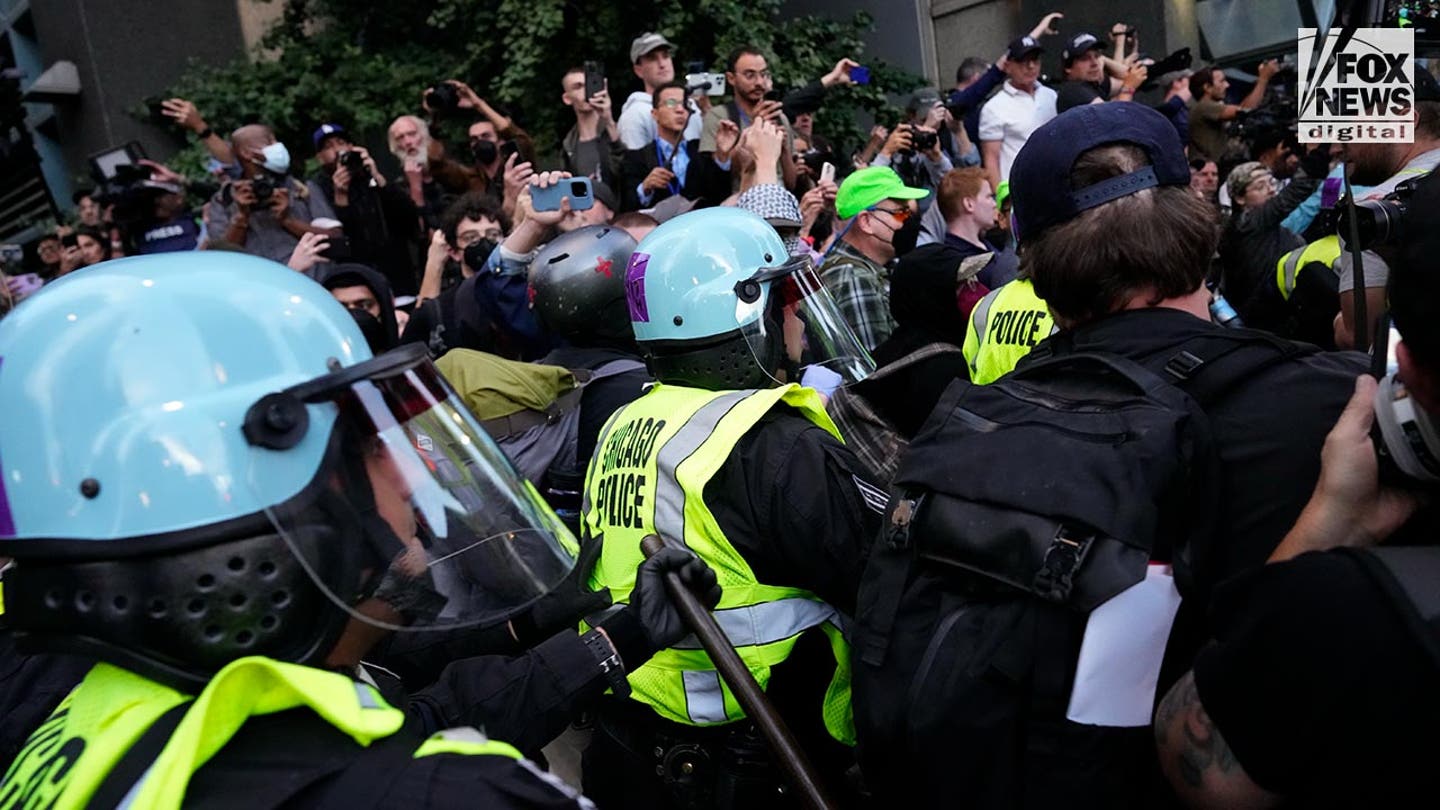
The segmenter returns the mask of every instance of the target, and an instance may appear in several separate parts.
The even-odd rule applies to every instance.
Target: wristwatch
[[[606,637],[597,630],[592,630],[580,636],[582,641],[595,658],[615,695],[622,697],[630,696],[631,688],[626,675],[624,665],[617,652]]]

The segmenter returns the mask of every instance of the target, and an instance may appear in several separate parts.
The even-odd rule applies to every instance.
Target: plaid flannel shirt
[[[820,279],[835,301],[842,315],[854,330],[862,345],[872,351],[890,335],[896,325],[889,308],[889,272],[859,252],[847,243],[841,241],[819,267]]]

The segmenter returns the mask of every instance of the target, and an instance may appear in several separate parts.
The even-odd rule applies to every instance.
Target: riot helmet
[[[0,554],[16,559],[6,578],[7,621],[36,648],[88,653],[180,687],[196,687],[236,657],[260,655],[307,665],[322,664],[350,620],[392,630],[444,629],[503,622],[561,581],[573,566],[574,540],[471,417],[417,345],[373,358],[352,318],[323,287],[275,263],[233,253],[190,253],[124,258],[56,283],[1,320],[0,324]]]

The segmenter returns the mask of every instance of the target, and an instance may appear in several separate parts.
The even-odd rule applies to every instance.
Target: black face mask
[[[489,239],[482,238],[466,247],[463,252],[463,263],[474,272],[478,272],[483,269],[487,261],[497,244]]]
[[[472,155],[477,164],[487,165],[493,162],[498,155],[498,148],[497,144],[491,141],[478,139],[471,142],[471,147]]]
[[[918,213],[909,217],[901,227],[894,232],[891,241],[897,258],[906,254],[915,248],[917,240],[921,230],[921,217]]]

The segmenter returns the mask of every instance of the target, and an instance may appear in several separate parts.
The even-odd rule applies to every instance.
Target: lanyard
[[[655,141],[655,147],[658,166],[663,168],[670,169],[673,163],[678,151],[683,145],[683,134],[681,143],[672,147],[671,155],[671,159],[667,161],[664,156],[662,149],[662,143],[661,139],[657,137]],[[678,174],[668,185],[668,189],[671,195],[675,195],[679,194],[681,189]]]

